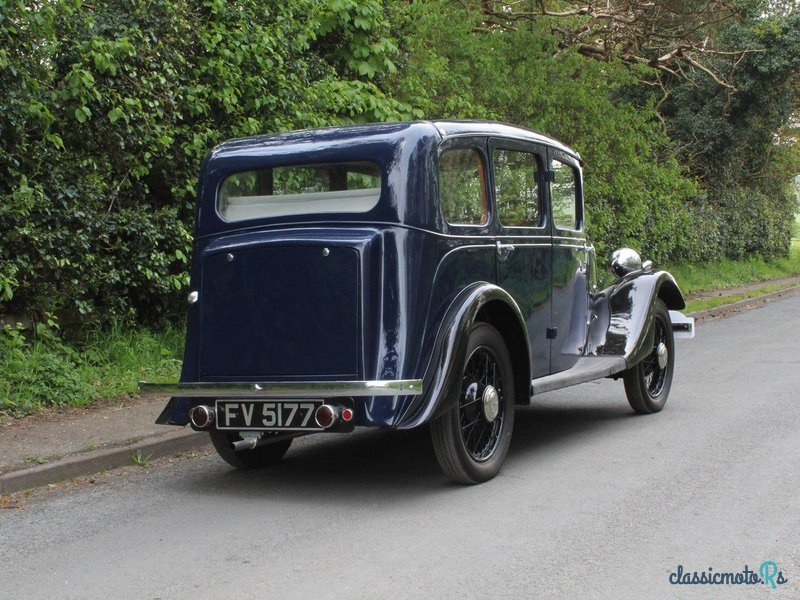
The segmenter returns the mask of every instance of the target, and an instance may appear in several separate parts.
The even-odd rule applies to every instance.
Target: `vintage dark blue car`
[[[623,378],[630,405],[639,413],[660,412],[669,395],[675,359],[674,337],[694,335],[693,321],[677,312],[686,306],[674,278],[627,248],[616,251],[611,265],[617,281],[599,291],[594,251],[585,234],[582,161],[576,152],[552,139],[518,127],[489,122],[443,121],[328,128],[232,140],[213,149],[203,164],[199,187],[185,354],[180,384],[141,383],[142,392],[173,395],[157,422],[207,430],[220,456],[238,468],[254,468],[280,461],[296,436],[317,432],[350,432],[356,426],[406,429],[429,425],[437,458],[446,474],[464,484],[486,481],[498,472],[509,448],[516,405],[528,405],[538,393],[609,376]]]

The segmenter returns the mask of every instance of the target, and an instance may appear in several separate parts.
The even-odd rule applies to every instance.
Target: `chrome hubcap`
[[[659,368],[663,370],[667,366],[669,357],[668,354],[668,349],[665,343],[662,342],[658,344],[656,352]]]
[[[488,423],[492,423],[497,418],[499,411],[499,395],[495,387],[491,385],[487,385],[483,393],[482,399],[483,413],[485,418]]]

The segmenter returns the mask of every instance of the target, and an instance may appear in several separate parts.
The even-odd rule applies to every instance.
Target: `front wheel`
[[[239,469],[248,470],[260,468],[279,463],[291,445],[292,439],[286,439],[281,441],[269,443],[252,449],[236,451],[232,446],[232,442],[243,439],[236,432],[222,431],[212,428],[209,432],[214,447],[221,458],[231,465]]]
[[[668,309],[662,300],[656,299],[654,307],[654,342],[650,353],[641,361],[624,372],[623,376],[626,394],[631,406],[637,413],[648,414],[659,412],[664,407],[670,391],[674,368],[675,357],[673,332]]]
[[[470,331],[465,362],[458,390],[453,391],[458,395],[458,401],[450,410],[433,421],[430,428],[434,449],[439,463],[445,474],[457,482],[467,484],[481,483],[494,477],[499,471],[508,451],[514,422],[514,385],[511,358],[502,336],[494,327],[486,323],[478,322]]]

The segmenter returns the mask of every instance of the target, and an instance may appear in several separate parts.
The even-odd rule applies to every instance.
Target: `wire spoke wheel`
[[[664,322],[660,319],[656,319],[655,326],[654,344],[650,355],[647,359],[646,381],[649,394],[653,397],[657,397],[663,389],[667,374],[669,365],[665,364],[663,368],[659,361],[659,352],[662,348],[666,348],[667,341],[666,326]]]
[[[475,349],[468,359],[462,383],[462,392],[459,406],[460,428],[462,440],[467,451],[477,461],[484,461],[491,457],[497,446],[502,432],[504,419],[503,402],[503,381],[498,369],[496,357],[490,348],[482,346]],[[499,411],[490,422],[485,414],[484,399],[489,385],[493,387],[499,398]]]
[[[508,451],[514,418],[514,380],[511,358],[502,335],[489,323],[477,322],[470,331],[466,353],[460,377],[448,396],[451,407],[431,423],[431,435],[437,458],[444,472],[457,482],[471,484],[487,481],[497,474]]]
[[[629,368],[623,375],[627,397],[632,407],[636,412],[647,414],[660,411],[666,402],[671,385],[674,367],[674,340],[669,313],[664,302],[657,298],[654,305],[653,338],[652,346],[648,355],[637,364]]]

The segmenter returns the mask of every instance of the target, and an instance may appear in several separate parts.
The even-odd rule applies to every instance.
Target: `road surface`
[[[701,324],[696,340],[678,342],[675,381],[665,411],[653,416],[635,416],[627,406],[621,382],[605,380],[542,396],[533,407],[519,410],[510,454],[500,476],[486,484],[467,488],[447,483],[438,470],[426,432],[366,432],[299,439],[280,467],[255,473],[238,473],[210,454],[124,470],[28,498],[21,509],[0,511],[0,595],[4,598],[497,598],[665,598],[800,597],[800,296],[718,321]],[[686,571],[739,572],[746,566],[757,573],[763,561],[774,561],[788,582],[773,590],[769,584],[700,586],[672,585],[668,580],[680,564]]]

